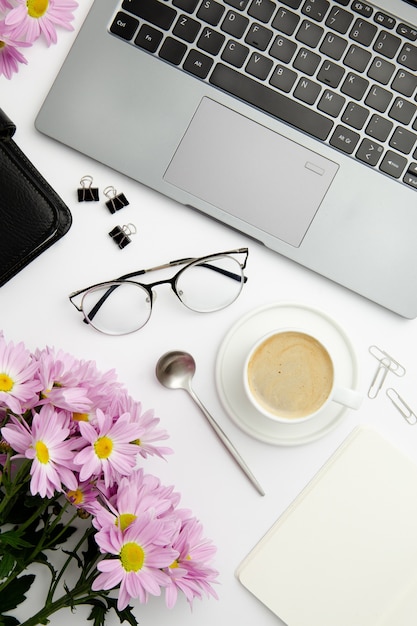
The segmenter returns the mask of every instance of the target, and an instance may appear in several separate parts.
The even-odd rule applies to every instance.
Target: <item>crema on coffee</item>
[[[278,417],[289,419],[303,418],[318,411],[330,395],[333,385],[333,366],[332,361],[327,351],[322,344],[310,335],[296,331],[284,331],[269,336],[256,348],[248,362],[247,376],[249,388],[257,403],[267,411]]]

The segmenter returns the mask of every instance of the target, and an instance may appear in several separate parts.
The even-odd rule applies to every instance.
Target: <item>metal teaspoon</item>
[[[158,380],[163,386],[172,389],[182,389],[188,392],[191,397],[199,407],[220,440],[249,479],[261,495],[265,495],[264,491],[226,434],[204,406],[193,390],[191,382],[195,372],[196,366],[194,359],[190,354],[182,351],[170,351],[161,356],[157,363],[155,372]]]

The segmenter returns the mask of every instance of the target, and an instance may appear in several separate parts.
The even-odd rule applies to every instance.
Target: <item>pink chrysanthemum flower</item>
[[[33,359],[29,351],[25,348],[23,342],[14,346],[13,342],[7,343],[2,335],[0,335],[0,406],[6,407],[15,413],[23,413],[25,409],[33,407],[38,399],[38,393],[40,389],[40,382],[38,376],[38,365]]]
[[[164,519],[170,524],[177,524],[176,517],[174,520],[174,510],[180,499],[179,493],[174,492],[172,487],[167,488],[161,485],[159,479],[152,475],[145,474],[141,467],[128,477],[122,478],[119,482],[116,494],[106,502],[106,505],[98,505],[95,511],[95,518],[92,524],[99,530],[115,524],[124,532],[128,526],[138,518],[146,514],[153,518]]]
[[[87,422],[79,422],[80,434],[86,441],[88,445],[78,453],[74,460],[75,464],[79,466],[80,481],[85,481],[93,477],[98,477],[102,474],[107,488],[117,481],[120,477],[129,475],[135,467],[138,450],[136,445],[132,443],[138,438],[138,429],[136,424],[131,423],[129,413],[120,416],[114,423],[112,416],[98,409],[96,414],[97,422],[97,429],[91,424]]]
[[[126,412],[130,412],[131,420],[137,424],[139,428],[139,436],[136,442],[138,446],[138,452],[145,459],[149,456],[158,456],[162,458],[173,452],[171,448],[156,444],[169,438],[167,431],[159,427],[160,422],[159,418],[155,417],[153,409],[142,412],[142,407],[141,403],[136,401],[127,394],[123,395],[119,395],[115,397],[115,403],[110,410],[118,414]]]
[[[10,0],[0,0],[0,11],[5,11],[12,8],[12,4],[8,1]]]
[[[8,13],[5,19],[5,23],[9,32],[9,36],[15,39],[32,43],[43,35],[48,46],[52,43],[56,43],[57,39],[56,26],[72,30],[73,11],[77,8],[78,3],[72,0],[14,0],[18,5]]]
[[[68,419],[65,414],[56,412],[51,406],[43,406],[39,413],[34,414],[31,428],[24,420],[20,421],[12,415],[10,419],[12,423],[1,430],[2,435],[15,451],[29,459],[32,459],[30,488],[32,495],[38,494],[42,497],[50,498],[54,496],[55,491],[62,492],[65,485],[70,489],[76,489],[77,481],[72,471],[75,442],[67,438],[69,434]]]
[[[94,483],[88,481],[86,482],[78,483],[76,488],[68,489],[65,494],[70,503],[78,509],[82,509],[93,515],[98,507],[97,498],[98,492]]]
[[[216,549],[212,542],[203,538],[203,527],[196,518],[190,516],[188,511],[182,510],[177,513],[183,517],[183,522],[179,533],[171,546],[178,551],[179,555],[176,560],[172,562],[166,571],[170,578],[170,583],[167,587],[165,596],[167,607],[172,608],[177,601],[178,591],[182,591],[191,605],[194,598],[201,598],[203,593],[217,599],[217,595],[212,586],[216,581],[218,572],[208,566],[208,562],[213,558]]]
[[[119,585],[117,608],[122,611],[128,605],[131,598],[138,598],[141,603],[146,603],[149,595],[159,596],[163,586],[169,582],[169,577],[160,569],[166,567],[177,558],[178,553],[162,541],[169,541],[165,534],[166,530],[162,521],[151,519],[148,515],[131,523],[124,533],[116,526],[111,526],[106,533],[97,533],[96,540],[102,552],[107,553],[116,557],[102,560],[98,564],[99,574],[92,586],[92,590],[111,589]]]

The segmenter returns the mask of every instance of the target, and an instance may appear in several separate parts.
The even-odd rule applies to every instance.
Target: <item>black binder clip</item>
[[[109,199],[104,203],[112,214],[126,206],[130,204],[126,197],[123,193],[117,194],[116,189],[112,186],[107,186],[103,191],[104,195]]]
[[[94,188],[90,185],[92,185],[93,179],[90,175],[85,175],[87,176],[82,177],[80,181],[81,188],[78,188],[77,192],[78,194],[78,202],[82,202],[97,201],[99,200],[99,192],[98,188]]]
[[[117,226],[110,231],[109,234],[121,250],[131,242],[130,235],[136,234],[137,231],[135,226],[130,223],[121,227]]]

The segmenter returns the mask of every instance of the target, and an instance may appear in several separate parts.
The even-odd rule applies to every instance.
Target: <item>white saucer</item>
[[[251,311],[238,321],[227,333],[220,347],[216,362],[216,383],[221,402],[229,416],[244,432],[261,441],[272,444],[290,446],[311,442],[323,436],[336,426],[347,409],[339,404],[331,403],[313,420],[298,423],[284,424],[271,422],[254,408],[246,397],[243,385],[243,368],[246,355],[252,345],[265,334],[279,328],[297,327],[311,332],[326,345],[331,346],[337,377],[336,384],[356,389],[358,381],[358,369],[356,357],[353,347],[345,331],[330,317],[322,311],[305,305],[292,302],[281,302],[264,306]]]

